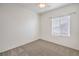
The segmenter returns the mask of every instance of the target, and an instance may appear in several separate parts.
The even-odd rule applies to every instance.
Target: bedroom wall
[[[41,36],[40,34],[41,39],[42,39],[52,42],[56,43],[60,45],[61,45],[75,49],[79,50],[79,25],[78,27],[79,23],[78,24],[79,20],[79,4],[72,4],[59,8],[53,10],[40,14],[41,20],[40,18],[41,24],[40,30],[41,32]],[[53,36],[52,33],[52,21],[51,17],[54,16],[59,16],[66,15],[70,13],[72,13],[75,12],[75,14],[71,15],[70,26],[70,37],[64,37],[60,36],[62,37],[58,36]]]
[[[16,47],[23,45],[30,42],[38,39],[39,31],[39,24],[38,15],[34,13],[26,8],[22,6],[20,6],[17,4],[0,4],[0,52],[3,52]]]

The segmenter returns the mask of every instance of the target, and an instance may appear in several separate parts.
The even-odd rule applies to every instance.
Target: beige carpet
[[[40,39],[38,40],[37,40],[28,44],[15,48],[5,52],[1,53],[0,54],[2,56],[79,56],[79,51],[69,48],[59,45],[57,45],[57,44],[46,41]]]

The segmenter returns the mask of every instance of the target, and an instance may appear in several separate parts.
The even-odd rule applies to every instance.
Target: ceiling
[[[36,13],[42,13],[47,11],[52,10],[56,8],[58,8],[69,4],[67,3],[47,3],[48,6],[45,8],[39,8],[37,5],[37,3],[23,3],[19,5],[27,7],[30,11],[31,10]]]
[[[17,5],[25,7],[30,10],[36,13],[41,13],[49,11],[57,8],[62,7],[66,5],[69,5],[69,3],[47,3],[46,2],[47,6],[46,8],[40,8],[38,7],[38,3],[9,3],[5,4],[7,3],[3,4],[5,3],[1,4],[0,5]]]

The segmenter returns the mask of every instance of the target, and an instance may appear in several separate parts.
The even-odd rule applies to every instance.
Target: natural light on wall
[[[70,36],[70,15],[65,15],[67,16],[63,16],[53,17],[52,20],[52,31],[53,35],[58,36]]]

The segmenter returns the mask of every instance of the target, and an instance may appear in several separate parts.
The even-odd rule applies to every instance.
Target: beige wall
[[[40,14],[41,20],[41,28],[40,26],[41,36],[40,34],[41,39],[42,39],[53,42],[58,44],[72,48],[79,50],[79,35],[78,37],[79,33],[79,25],[78,27],[79,23],[78,24],[79,20],[79,14],[78,16],[79,12],[79,6],[78,8],[79,4],[70,4],[72,5],[68,5],[54,10],[52,10],[48,12]],[[52,33],[52,22],[51,17],[54,16],[59,16],[66,15],[70,13],[73,13],[71,12],[76,12],[76,14],[71,15],[70,27],[71,35],[70,37],[63,37],[53,36]]]
[[[14,48],[22,45],[28,43],[37,39],[38,39],[39,29],[39,24],[38,15],[34,13],[26,8],[25,7],[14,4],[0,4],[0,37],[1,35],[0,40],[0,52],[6,51],[6,50]]]

